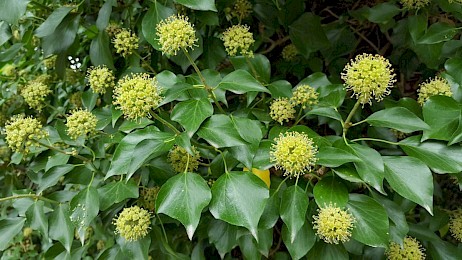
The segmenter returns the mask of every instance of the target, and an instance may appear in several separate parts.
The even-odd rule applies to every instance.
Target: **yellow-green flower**
[[[47,85],[51,83],[52,79],[52,76],[48,74],[42,74],[40,75],[31,81],[31,82],[35,82],[40,83]]]
[[[297,87],[293,93],[293,97],[289,100],[295,105],[301,105],[304,110],[307,106],[312,106],[318,103],[318,97],[319,95],[314,88],[308,85],[301,85]]]
[[[42,125],[39,120],[29,117],[24,117],[24,115],[15,115],[8,121],[5,127],[6,137],[6,141],[11,149],[12,151],[27,154],[30,150],[30,146],[37,146],[36,140],[46,137],[48,135],[46,131],[42,129]]]
[[[95,94],[96,93],[104,94],[108,88],[114,87],[115,85],[114,80],[115,82],[115,77],[112,71],[104,65],[103,66],[93,67],[89,68],[87,72],[87,77],[89,84]]]
[[[2,74],[9,77],[14,76],[16,73],[16,67],[12,64],[7,64],[3,66],[1,70]]]
[[[88,111],[84,110],[77,110],[67,117],[67,123],[66,123],[68,135],[73,139],[76,139],[82,136],[86,137],[95,133],[96,131],[96,126],[98,121],[95,115]]]
[[[387,258],[390,260],[424,260],[425,256],[424,249],[419,242],[414,238],[408,236],[403,239],[403,248],[400,244],[393,242],[390,243],[389,248],[386,252]]]
[[[149,188],[147,188],[143,187],[140,192],[140,197],[138,201],[138,204],[142,207],[147,209],[151,211],[155,211],[155,203],[160,187],[156,186]]]
[[[79,92],[72,93],[69,98],[69,102],[74,108],[78,108],[82,107],[82,92],[79,91]]]
[[[367,103],[371,104],[373,98],[378,101],[382,100],[384,96],[390,94],[389,88],[393,87],[393,83],[396,82],[394,73],[388,60],[379,55],[362,54],[355,57],[355,59],[345,66],[344,70],[341,75],[341,77],[345,82],[346,88],[353,91],[353,94],[363,105]]]
[[[45,106],[45,98],[52,92],[47,85],[44,84],[39,82],[33,81],[32,81],[22,89],[21,94],[21,95],[29,106],[30,108],[35,109],[40,112]]]
[[[149,112],[160,104],[162,98],[160,94],[160,89],[155,78],[151,78],[148,74],[143,73],[141,74],[136,74],[128,75],[119,81],[114,91],[114,103],[118,109],[122,110],[125,117],[131,119],[137,120],[136,119],[150,116]]]
[[[324,242],[331,244],[338,244],[341,242],[343,243],[349,241],[351,236],[351,232],[354,227],[355,218],[347,211],[340,208],[335,205],[330,204],[318,210],[318,215],[314,217],[313,228],[317,230],[316,233]]]
[[[288,121],[287,122],[291,119],[295,118],[295,115],[296,111],[294,107],[294,105],[289,99],[284,97],[285,98],[279,98],[273,101],[270,106],[270,115],[272,119],[278,122],[282,125],[284,121]]]
[[[247,0],[236,0],[234,6],[233,5],[233,10],[231,13],[233,16],[238,18],[239,20],[240,21],[245,18],[249,16],[252,12],[252,4]]]
[[[178,51],[184,50],[185,51],[189,48],[193,49],[197,40],[194,27],[188,20],[188,16],[178,15],[173,15],[162,21],[156,26],[156,33],[159,38],[159,42],[161,46],[161,50],[164,55],[172,56],[176,55]]]
[[[10,160],[11,152],[7,145],[1,145],[0,148],[0,160],[4,162],[8,162]],[[0,165],[1,167],[1,162]]]
[[[187,166],[188,164],[187,172],[192,172],[198,169],[200,155],[199,153],[194,146],[191,147],[193,154],[193,155],[189,154],[186,150],[186,149],[180,146],[176,146],[169,152],[168,156],[168,160],[170,163],[175,172],[180,173],[185,171],[186,164]]]
[[[452,213],[451,218],[449,224],[449,228],[453,237],[462,242],[462,209],[458,209]]]
[[[129,30],[124,28],[119,31],[115,36],[112,41],[116,50],[116,52],[120,54],[124,57],[126,57],[133,53],[134,50],[138,49],[138,37]]]
[[[239,51],[241,55],[248,57],[253,57],[253,52],[251,49],[251,47],[255,41],[253,38],[253,34],[249,31],[250,28],[246,25],[234,25],[226,30],[223,34],[221,38],[224,43],[225,48],[229,56],[236,56]]]
[[[150,219],[150,215],[148,211],[137,206],[133,206],[128,208],[124,208],[117,218],[113,220],[113,223],[116,227],[116,232],[122,237],[128,241],[136,241],[146,236],[149,232],[150,227],[151,223]]]
[[[117,34],[121,31],[121,28],[119,24],[114,22],[110,22],[106,28],[105,30],[110,38],[114,37]]]
[[[420,84],[420,88],[418,91],[418,98],[417,100],[419,104],[423,106],[426,100],[427,100],[431,97],[437,95],[442,95],[450,97],[452,96],[452,93],[451,88],[447,80],[443,78],[439,77],[435,77],[434,79],[430,79],[425,82]]]
[[[270,160],[276,163],[276,168],[284,170],[284,175],[288,175],[291,177],[296,177],[307,172],[311,171],[317,161],[316,156],[317,152],[317,148],[312,139],[308,137],[305,133],[293,132],[286,132],[285,134],[281,133],[278,138],[275,138],[275,144],[272,144],[270,154]]]
[[[400,0],[401,3],[405,9],[419,9],[429,4],[430,2],[430,0]],[[452,0],[448,0],[450,1]]]
[[[291,61],[295,60],[295,57],[299,54],[297,49],[295,45],[293,44],[288,44],[290,45],[285,46],[282,51],[282,55],[283,59],[287,61]]]
[[[48,69],[53,69],[55,66],[56,61],[57,57],[58,56],[54,55],[52,56],[51,56],[43,60],[43,62],[44,66]]]

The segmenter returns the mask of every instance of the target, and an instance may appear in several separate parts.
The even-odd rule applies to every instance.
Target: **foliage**
[[[307,257],[311,259],[397,259],[405,253],[412,259],[457,259],[462,253],[461,241],[462,133],[462,43],[461,39],[462,7],[460,1],[345,1],[261,0],[94,0],[1,0],[0,5],[0,231],[0,259],[38,258],[75,259],[87,257],[101,259],[217,259],[282,259]]]

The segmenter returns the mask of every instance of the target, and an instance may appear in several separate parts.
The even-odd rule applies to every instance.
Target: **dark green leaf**
[[[292,97],[292,86],[289,81],[283,80],[277,80],[279,81],[272,82],[272,83],[268,85],[268,89],[270,92],[272,97],[276,99],[276,98],[281,97],[285,97],[289,98]]]
[[[99,32],[97,37],[96,38],[92,40],[92,42],[90,46],[90,57],[91,61],[94,66],[105,65],[110,69],[114,70],[115,68],[113,62],[112,54],[110,49],[109,46],[109,38],[105,30]]]
[[[67,15],[73,8],[73,7],[64,6],[57,9],[51,13],[45,21],[39,26],[35,32],[36,36],[41,38],[53,34],[53,33],[61,23],[63,20]]]
[[[162,186],[157,196],[156,205],[157,213],[163,213],[173,218],[178,220],[185,226],[189,239],[191,240],[198,225],[201,215],[203,209],[209,204],[212,197],[209,187],[205,181],[200,175],[193,173],[182,173],[171,178]]]
[[[12,24],[16,25],[18,21],[24,14],[26,12],[27,6],[30,1],[31,0],[3,0],[1,1],[0,2],[0,20],[3,20],[11,24]]]
[[[55,209],[51,215],[49,224],[50,222],[49,236],[53,239],[59,241],[65,247],[68,252],[70,252],[71,247],[74,236],[74,226],[70,218],[69,208],[67,204],[59,204]]]
[[[287,248],[293,260],[294,259],[299,259],[306,255],[311,248],[312,248],[316,241],[316,236],[313,230],[311,225],[306,220],[303,225],[296,234],[291,234],[290,231],[286,225],[283,225],[282,231],[281,235],[285,245]],[[292,237],[296,237],[293,240]]]
[[[71,200],[70,204],[70,208],[72,212],[70,218],[77,228],[77,231],[80,237],[81,244],[83,245],[86,237],[86,229],[90,224],[94,218],[98,215],[99,209],[99,196],[97,190],[91,186],[81,191]]]
[[[329,45],[328,39],[321,25],[321,21],[320,17],[308,12],[305,13],[289,26],[289,33],[291,40],[295,45],[301,54],[306,57],[311,53],[319,50]]]
[[[245,145],[249,144],[240,136],[240,135],[229,116],[223,115],[213,115],[203,124],[197,132],[198,136],[206,140],[208,143],[217,148],[226,147]]]
[[[348,202],[348,190],[344,184],[338,180],[333,177],[324,177],[321,181],[317,182],[313,189],[313,193],[316,203],[320,207],[325,207],[331,204],[335,204],[336,206],[341,208],[345,207]]]
[[[417,43],[420,44],[433,44],[451,40],[455,35],[457,32],[457,28],[454,27],[454,26],[447,23],[441,22],[436,22],[430,26],[424,35],[418,39]]]
[[[111,14],[112,12],[112,8],[113,6],[117,6],[116,0],[106,0],[104,4],[98,13],[98,17],[96,21],[96,26],[100,32],[105,30],[109,23]]]
[[[208,235],[210,243],[214,244],[217,249],[220,256],[223,259],[226,253],[230,252],[233,247],[237,246],[237,233],[238,227],[229,224],[221,220],[213,219],[210,223],[208,227]]]
[[[280,208],[280,215],[285,224],[289,230],[290,238],[289,242],[294,243],[295,238],[297,234],[304,224],[305,222],[305,217],[309,202],[307,194],[305,193],[303,189],[296,185],[288,187],[283,193],[282,198],[283,203],[281,203]]]
[[[444,67],[449,75],[453,77],[459,85],[462,85],[462,75],[460,72],[462,69],[462,58],[457,57],[453,57],[453,58],[448,59],[444,65]]]
[[[151,237],[147,236],[137,241],[123,241],[121,244],[121,253],[123,254],[123,258],[126,259],[148,259],[149,248],[151,243]]]
[[[367,118],[366,121],[373,126],[380,127],[385,127],[392,128],[405,133],[410,133],[415,131],[424,130],[428,130],[430,129],[429,125],[428,125],[413,113],[407,109],[403,107],[394,107],[390,108],[384,109],[374,113]]]
[[[461,114],[461,107],[455,100],[450,97],[442,96],[434,96],[425,102],[423,106],[423,116],[425,121],[430,127],[430,129],[424,130],[423,135],[422,141],[429,139],[433,139],[440,140],[449,141],[457,129],[459,122],[459,118]]]
[[[5,250],[8,246],[10,242],[22,229],[26,220],[26,218],[18,217],[14,218],[5,218],[1,220],[0,221],[0,250]]]
[[[261,131],[261,125],[259,121],[246,118],[242,117],[235,117],[231,115],[230,117],[233,124],[235,128],[239,134],[245,141],[250,143],[253,144],[259,144],[263,136],[262,132]]]
[[[239,69],[239,70],[234,71],[224,77],[218,86],[218,88],[230,91],[237,94],[242,94],[253,91],[258,92],[263,92],[270,93],[267,88],[262,85],[248,72],[244,70]]]
[[[194,99],[181,102],[177,104],[174,108],[171,113],[171,120],[175,121],[181,124],[185,128],[188,133],[190,137],[197,131],[204,120],[213,115],[213,107],[208,98],[201,98],[203,99],[196,100]]]
[[[30,227],[35,230],[39,230],[40,232],[44,238],[48,238],[48,219],[45,215],[44,206],[44,202],[41,200],[36,200],[29,208],[26,213],[26,216],[28,220]]]
[[[217,12],[217,10],[215,6],[215,0],[175,0],[175,2],[185,6],[194,10],[213,11]]]
[[[344,165],[342,166],[331,170],[334,172],[334,173],[343,179],[354,183],[363,183],[363,181],[358,174],[356,170],[353,166],[349,165]]]
[[[317,242],[314,246],[309,252],[307,256],[308,259],[325,260],[348,260],[349,258],[348,252],[345,249],[342,245],[339,245],[327,244],[321,241]]]
[[[74,42],[79,27],[80,15],[74,14],[68,14],[63,20],[56,28],[53,33],[42,38],[42,46],[45,57],[52,54],[56,54],[65,52]]]
[[[33,181],[39,185],[39,188],[37,192],[40,193],[44,190],[50,187],[55,185],[59,180],[60,178],[72,170],[76,165],[66,164],[64,165],[56,166],[52,168],[44,174],[39,174],[38,173],[37,178],[32,178],[32,182]]]
[[[126,183],[122,181],[112,182],[105,185],[98,189],[98,191],[100,202],[100,209],[105,210],[114,204],[122,201],[129,198],[138,198],[139,194],[137,185],[134,180],[130,180]]]
[[[340,121],[342,120],[342,118],[339,112],[332,107],[315,107],[308,112],[307,115],[317,115],[326,117],[334,119]]]
[[[397,6],[394,4],[387,2],[383,3],[381,3],[374,6],[370,8],[367,8],[366,17],[369,21],[374,23],[381,24],[385,24],[393,21],[393,17],[400,13],[401,9]]]
[[[271,67],[270,62],[267,57],[261,54],[256,54],[253,58],[249,58],[241,56],[230,57],[230,60],[236,70],[245,70],[252,74],[257,80],[263,83],[269,83],[271,74]],[[249,67],[249,61],[251,65],[252,63],[252,67]],[[253,69],[255,70],[256,74],[254,74]]]
[[[163,5],[158,1],[154,1],[145,15],[142,21],[142,32],[147,41],[158,51],[160,51],[160,45],[158,41],[159,38],[156,33],[156,27],[158,23],[162,20],[167,18],[175,13],[174,10]]]
[[[361,160],[356,156],[351,153],[341,149],[333,147],[325,146],[324,146],[320,148],[316,157],[318,159],[317,163],[318,165],[322,165],[328,167],[337,167],[346,163],[351,162],[361,162]]]

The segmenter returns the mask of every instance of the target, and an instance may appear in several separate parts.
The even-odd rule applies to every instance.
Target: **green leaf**
[[[429,125],[428,125],[413,113],[407,109],[403,107],[394,107],[390,108],[387,108],[374,113],[367,118],[366,121],[373,126],[380,127],[386,127],[394,129],[406,133],[410,133],[415,131],[424,130],[428,130],[430,129]]]
[[[431,214],[433,214],[433,177],[431,172],[425,164],[420,160],[412,157],[402,156],[386,156],[388,157],[383,157],[385,166],[385,177],[395,191],[402,196],[420,205],[424,208]]]
[[[106,0],[104,4],[101,8],[98,13],[98,17],[96,21],[96,26],[100,32],[104,30],[108,26],[110,19],[111,14],[112,12],[112,8],[113,6],[117,6],[116,0]]]
[[[212,198],[211,192],[209,187],[205,181],[200,175],[193,173],[182,173],[171,178],[162,186],[157,196],[156,203],[156,207],[157,213],[163,213],[181,222],[185,226],[189,239],[192,240],[195,231],[199,223],[202,211],[210,202]]]
[[[340,107],[343,103],[346,94],[346,90],[342,84],[330,84],[328,85],[322,85],[318,88],[319,94],[320,92],[319,100],[319,104],[322,105],[331,106],[336,108]]]
[[[115,175],[122,175],[127,174],[127,179],[147,161],[163,154],[170,150],[173,146],[174,142],[174,135],[170,133],[160,132],[155,126],[149,126],[143,129],[135,131],[124,137],[117,147],[114,153],[111,164],[105,178],[108,178]]]
[[[400,13],[401,9],[397,6],[394,4],[387,2],[383,3],[381,3],[376,5],[371,8],[367,8],[367,11],[365,12],[365,16],[370,22],[378,24],[385,24],[393,21],[393,17]]]
[[[100,202],[100,209],[104,211],[114,204],[122,201],[129,198],[139,198],[139,193],[138,186],[134,180],[130,180],[126,183],[122,181],[112,182],[105,185],[99,188],[98,191]]]
[[[48,238],[48,219],[45,215],[44,206],[44,201],[40,200],[37,200],[30,206],[26,213],[26,216],[28,220],[30,227],[35,230],[39,230],[42,235],[44,238]]]
[[[414,43],[417,43],[418,39],[420,39],[424,34],[427,28],[427,18],[425,15],[419,14],[421,15],[415,15],[411,16],[408,18],[409,22],[409,32]]]
[[[44,190],[55,185],[59,180],[60,178],[72,170],[77,165],[65,164],[65,165],[61,165],[53,167],[48,171],[44,174],[39,174],[32,176],[30,176],[32,181],[38,184],[39,188],[36,193],[40,193]]]
[[[447,23],[441,22],[436,22],[430,26],[424,35],[418,39],[417,43],[420,44],[433,44],[451,40],[457,33],[458,29],[456,28],[452,25]]]
[[[280,199],[279,193],[274,190],[270,190],[270,194],[271,194],[266,204],[266,206],[263,214],[259,222],[259,228],[265,229],[269,229],[274,227],[274,226],[277,222],[279,218],[279,210],[281,202],[281,197]]]
[[[156,27],[158,23],[162,20],[167,18],[172,15],[175,14],[174,10],[163,5],[158,1],[153,1],[153,2],[149,9],[145,15],[142,21],[142,32],[147,41],[158,51],[160,51],[160,45],[158,40],[159,38],[156,33]]]
[[[348,252],[345,250],[344,246],[340,245],[338,245],[328,244],[321,241],[317,242],[314,246],[309,252],[307,256],[307,259],[325,260],[348,260],[349,258]]]
[[[0,250],[4,250],[8,247],[10,242],[22,229],[26,220],[26,218],[18,217],[14,218],[5,218],[1,220],[0,221]]]
[[[50,222],[49,236],[53,239],[59,241],[65,248],[69,252],[70,252],[73,239],[74,239],[74,226],[70,218],[69,208],[67,204],[59,204],[52,213],[50,217]]]
[[[316,163],[319,165],[322,165],[328,167],[337,167],[346,163],[353,162],[361,162],[361,159],[349,152],[338,148],[326,146],[322,146],[319,150],[316,156],[318,160]]]
[[[181,124],[185,128],[188,133],[190,137],[197,131],[204,120],[213,115],[213,107],[208,98],[201,98],[203,99],[196,100],[194,99],[181,102],[176,105],[175,106],[171,113],[171,120],[175,121]]]
[[[269,83],[271,74],[271,66],[270,62],[267,57],[261,54],[255,54],[254,58],[250,58],[242,56],[238,56],[230,57],[230,60],[236,70],[245,70],[252,74],[256,79],[263,83]],[[254,70],[255,68],[256,76],[253,72],[252,67],[249,67],[248,60],[252,65]]]
[[[285,97],[289,98],[292,97],[293,93],[292,92],[292,86],[289,81],[283,80],[277,80],[279,81],[272,82],[272,83],[268,85],[268,89],[270,92],[272,97],[276,99],[276,98],[281,97]]]
[[[12,36],[11,31],[10,33],[10,28],[9,24],[5,21],[0,21],[0,47],[9,40]]]
[[[64,53],[74,42],[79,27],[80,15],[71,13],[65,17],[61,23],[57,26],[53,33],[43,37],[42,40],[42,46],[44,53],[44,57],[53,54]]]
[[[423,106],[423,116],[425,121],[430,127],[430,129],[424,130],[423,134],[422,141],[429,139],[443,140],[447,141],[451,140],[459,124],[459,118],[461,114],[461,108],[459,104],[453,98],[444,96],[434,96],[425,102]]]
[[[311,248],[312,248],[316,241],[316,236],[311,225],[305,220],[303,225],[296,234],[291,234],[289,229],[284,223],[281,235],[285,245],[291,255],[292,259],[299,259],[306,255]],[[291,238],[294,237],[294,239]]]
[[[444,143],[435,141],[430,141],[420,142],[421,136],[413,136],[403,140],[399,144],[406,154],[421,160],[431,168],[435,173],[458,173],[462,171],[462,147],[457,145],[448,146]]]
[[[290,243],[293,243],[295,238],[297,234],[304,224],[305,222],[306,210],[307,212],[309,202],[307,194],[305,193],[303,189],[296,185],[294,185],[287,188],[283,193],[282,198],[282,202],[279,210],[281,218],[287,227],[291,236],[290,237]]]
[[[213,219],[210,223],[208,227],[208,235],[210,243],[214,244],[221,258],[221,259],[237,245],[237,233],[238,227],[229,224],[221,220]]]
[[[151,238],[149,236],[145,236],[145,237],[139,240],[135,241],[126,241],[121,242],[121,251],[123,255],[122,259],[148,259],[148,255],[151,242]]]
[[[231,115],[230,117],[233,124],[235,128],[238,132],[241,137],[247,142],[251,143],[252,144],[259,144],[261,140],[263,137],[263,135],[261,131],[261,125],[259,121],[257,120],[252,120],[248,118],[242,117],[235,117]]]
[[[330,205],[331,203],[336,205],[336,206],[341,208],[345,207],[348,202],[348,190],[344,184],[338,180],[333,177],[324,177],[321,181],[317,182],[313,189],[313,193],[316,203],[320,207],[324,207]]]
[[[352,232],[352,238],[360,242],[373,247],[387,247],[389,242],[389,224],[387,212],[385,210],[380,204],[369,196],[358,194],[350,194],[349,201],[347,206],[350,212],[355,218],[354,228]]]
[[[363,181],[358,174],[355,168],[351,165],[344,165],[337,168],[332,169],[333,172],[341,178],[350,182],[357,183],[363,183]]]
[[[74,7],[70,7],[64,6],[57,9],[51,13],[45,21],[39,26],[35,32],[36,36],[41,38],[52,34],[60,24],[67,15],[73,8]]]
[[[92,40],[90,47],[90,57],[91,61],[94,66],[105,65],[110,69],[115,70],[111,51],[109,47],[109,38],[106,32],[106,31],[103,30],[99,32],[97,37]]]
[[[381,204],[383,205],[391,221],[390,226],[390,236],[391,240],[397,242],[402,243],[403,239],[409,232],[409,227],[406,218],[404,210],[402,207],[393,201],[389,200],[384,197],[377,194],[373,193],[373,197]]]
[[[454,57],[449,59],[445,62],[444,67],[448,74],[454,78],[459,85],[462,85],[462,75],[460,72],[462,69],[462,58],[456,57]]]
[[[289,26],[289,35],[291,40],[297,48],[297,49],[303,56],[307,57],[311,53],[317,51],[330,45],[327,37],[321,25],[321,19],[320,17],[308,12],[307,12],[302,15],[294,22]]]
[[[91,186],[81,191],[71,200],[70,204],[70,208],[72,212],[70,218],[77,228],[77,231],[80,237],[81,244],[83,245],[85,240],[86,229],[90,224],[94,218],[98,215],[99,209],[99,196],[97,190]]]
[[[340,121],[342,120],[342,118],[339,112],[332,107],[315,107],[308,112],[307,115],[315,115],[322,116],[334,119]]]
[[[270,93],[267,88],[262,85],[248,72],[244,70],[239,69],[230,73],[224,77],[217,87],[220,89],[228,90],[234,93],[238,94],[242,94],[253,91],[258,92],[263,92]]]
[[[18,21],[24,14],[26,12],[27,6],[30,1],[31,0],[3,0],[1,1],[0,2],[0,20],[3,20],[11,24],[12,24],[16,25]]]
[[[213,115],[203,124],[197,132],[198,136],[206,140],[208,143],[217,148],[237,146],[244,145],[248,144],[240,135],[233,123],[230,117],[225,115]]]
[[[215,6],[215,0],[175,0],[175,2],[185,6],[194,10],[200,10],[205,11],[210,10],[208,11],[213,11],[217,12],[217,10]]]
[[[253,159],[253,164],[252,162],[253,167],[258,169],[265,170],[271,168],[274,164],[274,163],[270,161],[269,151],[272,144],[272,142],[268,140],[262,140],[255,155]]]
[[[247,228],[257,240],[257,228],[259,220],[265,208],[266,202],[269,197],[269,192],[267,187],[264,182],[255,175],[244,172],[232,172],[224,174],[218,178],[212,187],[212,200],[209,207],[210,211],[215,218],[225,221],[233,225],[240,226]]]

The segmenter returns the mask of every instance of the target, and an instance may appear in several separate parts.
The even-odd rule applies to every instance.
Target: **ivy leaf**
[[[454,26],[447,23],[441,22],[436,22],[430,26],[424,35],[418,39],[417,43],[420,44],[433,44],[451,40],[456,34],[457,30]]]
[[[226,253],[230,252],[237,244],[237,233],[238,227],[229,224],[221,220],[213,219],[210,223],[208,229],[208,236],[210,243],[214,244],[222,260]]]
[[[350,212],[355,218],[354,226],[351,237],[360,242],[373,247],[387,247],[389,242],[389,224],[387,212],[379,203],[369,196],[358,194],[350,194],[349,201],[347,205]]]
[[[459,85],[462,85],[462,76],[460,72],[462,68],[462,58],[458,57],[454,57],[449,59],[445,62],[444,66],[448,74],[454,78]]]
[[[406,154],[419,159],[429,166],[432,171],[442,174],[445,173],[458,173],[462,171],[462,147],[457,145],[448,146],[444,143],[435,141],[430,141],[420,142],[421,136],[413,136],[403,140],[399,144]]]
[[[220,89],[228,90],[234,93],[239,94],[243,94],[249,92],[263,92],[270,93],[269,90],[262,85],[248,72],[244,70],[239,69],[232,72],[225,76],[222,80],[217,87]]]
[[[64,6],[57,9],[51,13],[45,21],[39,26],[35,32],[36,36],[41,38],[52,34],[67,15],[73,8],[74,7],[70,7]]]
[[[312,248],[316,241],[316,236],[311,225],[305,220],[302,226],[296,234],[291,234],[289,229],[284,223],[282,230],[282,234],[281,234],[284,244],[287,248],[293,260],[294,259],[299,259],[306,255],[311,248]],[[294,239],[291,238],[294,237]]]
[[[265,208],[269,196],[269,192],[265,183],[255,175],[244,172],[231,172],[224,174],[218,178],[212,187],[212,199],[209,208],[210,211],[215,218],[228,222],[230,224],[247,228],[258,241],[257,228],[259,220]]]
[[[332,107],[315,107],[308,112],[307,115],[315,115],[322,116],[334,119],[340,121],[342,120],[342,118],[339,112],[337,111]]]
[[[232,121],[229,116],[223,115],[213,115],[201,126],[197,133],[199,137],[205,139],[208,143],[217,148],[237,146],[244,145],[248,144],[240,135],[234,126]]]
[[[50,222],[49,236],[53,239],[59,241],[65,248],[69,252],[70,252],[73,239],[74,239],[74,226],[70,218],[69,207],[67,204],[59,204],[54,210],[50,217]]]
[[[44,202],[41,200],[37,200],[32,204],[26,212],[26,216],[28,220],[30,227],[35,230],[39,230],[42,235],[44,238],[48,238],[48,220],[46,216],[45,217],[44,206]]]
[[[109,47],[109,38],[106,31],[103,30],[99,32],[97,37],[92,40],[90,47],[90,57],[91,61],[94,66],[105,65],[110,69],[114,70],[115,69],[112,56],[111,51]]]
[[[249,58],[241,56],[230,57],[230,60],[236,70],[239,69],[245,70],[252,74],[252,68],[248,65],[247,59],[252,65],[255,70],[257,79],[263,83],[269,83],[271,74],[271,66],[270,62],[266,56],[261,54],[255,54],[254,58]]]
[[[163,5],[158,1],[154,1],[145,15],[142,21],[142,32],[147,41],[158,51],[160,51],[160,45],[158,40],[159,38],[156,33],[156,27],[158,23],[162,20],[167,18],[175,13],[174,10]]]
[[[126,241],[126,240],[120,243],[121,245],[121,253],[123,254],[123,258],[126,259],[148,259],[148,255],[151,242],[151,237],[147,236],[139,240],[135,241]]]
[[[0,20],[3,20],[11,24],[12,24],[16,25],[19,19],[23,16],[27,9],[27,6],[30,1],[31,0],[3,0],[1,1],[0,2]]]
[[[337,167],[346,163],[353,162],[360,162],[361,160],[356,156],[344,150],[333,147],[326,146],[322,146],[319,150],[316,156],[318,160],[316,163],[319,165],[322,165],[328,167]]]
[[[193,173],[182,173],[171,178],[162,186],[157,196],[156,205],[157,213],[163,213],[181,222],[185,227],[189,238],[191,241],[197,226],[198,226],[202,211],[210,202],[212,197],[210,189],[204,179],[200,175]]]
[[[248,118],[240,117],[234,117],[231,115],[230,117],[233,124],[235,128],[241,137],[247,142],[258,145],[263,137],[262,131],[261,130],[261,126],[260,122],[256,120],[252,120]]]
[[[434,96],[425,102],[423,106],[423,116],[425,121],[431,128],[424,130],[422,140],[423,141],[430,139],[449,141],[454,134],[459,124],[461,112],[461,108],[458,102],[456,102],[453,98],[444,96]]]
[[[175,2],[185,6],[194,10],[211,11],[217,12],[217,10],[215,6],[215,0],[175,0]]]
[[[388,156],[383,158],[385,166],[385,177],[393,189],[402,196],[420,205],[424,208],[431,214],[433,214],[433,177],[431,172],[425,164],[420,160],[412,157],[402,156]]]
[[[317,182],[313,190],[313,194],[317,205],[320,207],[324,207],[330,203],[335,204],[339,207],[345,207],[348,202],[348,190],[344,184],[333,177],[324,177],[321,181]]]
[[[321,18],[311,13],[306,12],[302,15],[295,21],[289,26],[289,33],[291,40],[303,56],[308,57],[309,54],[324,48],[330,44],[326,35],[321,25]]]
[[[90,186],[79,192],[70,202],[70,206],[72,213],[70,218],[75,224],[77,228],[77,231],[80,237],[81,244],[83,245],[85,240],[85,235],[86,229],[90,224],[93,219],[98,215],[99,209],[99,198],[97,190],[93,187]]]
[[[10,242],[22,229],[26,220],[26,218],[18,217],[14,218],[7,218],[0,220],[0,250],[4,250],[8,247]]]
[[[208,98],[204,98],[197,100],[194,99],[190,100],[181,102],[176,105],[175,106],[171,113],[171,120],[175,121],[181,124],[185,128],[188,133],[190,137],[197,131],[204,120],[213,115],[213,107]]]
[[[348,260],[349,258],[348,252],[346,250],[344,246],[340,245],[328,244],[321,241],[318,241],[314,246],[309,252],[307,256],[307,259],[325,260]]]
[[[100,209],[104,211],[114,204],[122,201],[129,198],[138,198],[139,194],[138,186],[134,180],[130,180],[126,183],[122,181],[112,182],[105,185],[98,189],[98,192],[100,200]]]
[[[280,214],[281,218],[287,227],[291,236],[290,237],[290,243],[293,243],[296,236],[302,226],[303,226],[305,222],[306,210],[307,212],[309,202],[307,194],[305,193],[303,189],[296,185],[294,185],[287,188],[283,193],[281,201],[283,201],[280,206]]]
[[[410,133],[415,131],[424,130],[429,130],[430,126],[428,125],[413,113],[407,109],[403,107],[393,107],[391,108],[387,108],[374,113],[367,118],[366,121],[373,126],[380,127],[386,127],[398,130],[405,133]]]

